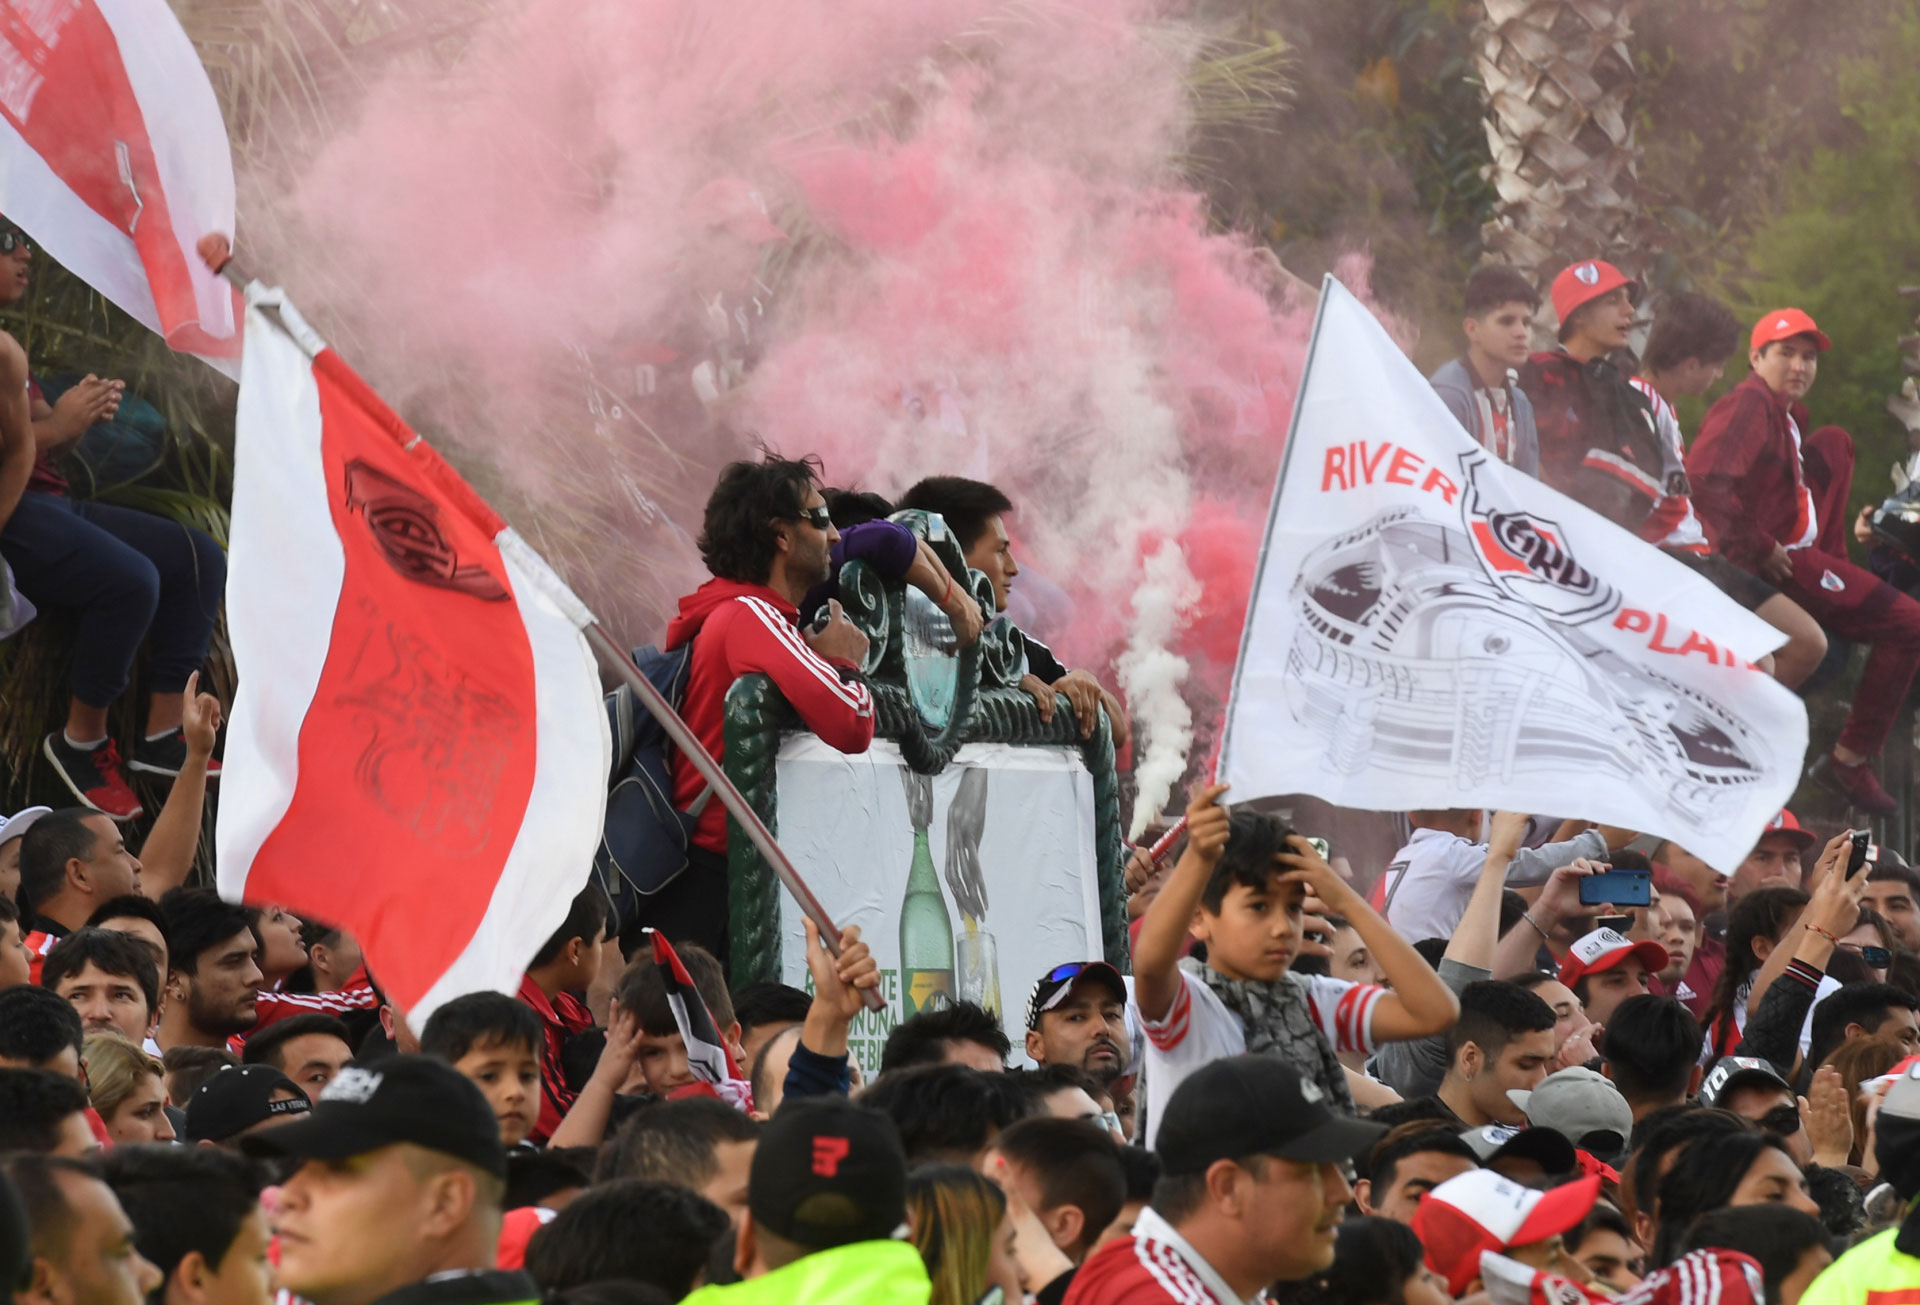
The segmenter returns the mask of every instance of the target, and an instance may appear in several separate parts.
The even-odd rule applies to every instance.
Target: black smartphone
[[[1582,905],[1611,904],[1621,906],[1645,906],[1651,903],[1651,872],[1642,870],[1609,870],[1581,878],[1579,885],[1579,899]]]
[[[1851,846],[1846,873],[1848,880],[1854,877],[1867,865],[1871,835],[1869,830],[1861,829],[1850,832]]]

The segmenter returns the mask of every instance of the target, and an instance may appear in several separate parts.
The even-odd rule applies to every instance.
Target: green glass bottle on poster
[[[900,959],[903,1019],[951,1006],[954,1000],[955,958],[952,925],[931,855],[929,833],[934,808],[931,778],[905,769],[902,774],[914,830],[913,852],[900,917]]]

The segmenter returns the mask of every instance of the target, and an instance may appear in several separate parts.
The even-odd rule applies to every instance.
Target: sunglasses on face
[[[829,509],[823,505],[813,507],[800,509],[797,515],[799,519],[807,522],[823,532],[828,530],[833,526]]]
[[[1782,1137],[1788,1137],[1798,1132],[1801,1126],[1801,1120],[1797,1107],[1790,1105],[1782,1105],[1768,1112],[1757,1121],[1762,1131]]]
[[[28,244],[27,236],[17,228],[9,226],[0,226],[0,255],[9,255]]]
[[[1856,953],[1871,967],[1877,969],[1885,969],[1891,964],[1892,952],[1885,947],[1873,945],[1865,945],[1843,944],[1847,949]]]

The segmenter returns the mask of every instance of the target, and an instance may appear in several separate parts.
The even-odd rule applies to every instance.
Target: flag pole
[[[613,668],[705,781],[804,912],[817,925],[823,945],[836,957],[840,956],[840,930],[750,804],[683,719],[636,666],[629,651],[611,638],[578,599],[566,594],[586,620],[577,621],[590,647]],[[215,273],[244,291],[249,279],[234,261],[227,237],[216,234],[202,238],[197,250]],[[885,1002],[877,987],[859,990],[863,1005],[876,1013],[885,1009]]]
[[[618,674],[707,784],[808,917],[818,926],[823,942],[834,955],[839,956],[839,930],[757,813],[686,723],[635,664],[629,651],[612,639],[596,621],[584,629],[588,642]],[[870,1011],[884,1010],[885,1002],[876,988],[861,990],[862,1001]]]

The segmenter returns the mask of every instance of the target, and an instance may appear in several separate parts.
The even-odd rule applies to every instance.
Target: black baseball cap
[[[449,1065],[423,1056],[403,1055],[342,1069],[324,1090],[308,1117],[242,1138],[242,1148],[253,1154],[311,1159],[343,1159],[400,1143],[411,1143],[478,1166],[505,1181],[508,1165],[495,1114],[477,1085]]]
[[[223,1066],[191,1095],[185,1111],[185,1140],[222,1142],[268,1120],[310,1113],[312,1104],[296,1083],[279,1070],[266,1064]],[[278,1101],[270,1100],[275,1091],[291,1092],[291,1097]]]
[[[1366,1151],[1388,1131],[1384,1126],[1341,1114],[1326,1105],[1326,1092],[1276,1055],[1241,1055],[1213,1061],[1188,1076],[1173,1092],[1160,1122],[1154,1148],[1167,1175],[1197,1175],[1217,1161],[1264,1155],[1310,1163],[1338,1163]]]
[[[897,1129],[886,1115],[843,1098],[800,1098],[785,1102],[762,1131],[750,1167],[748,1205],[756,1223],[777,1236],[815,1251],[866,1241],[894,1238],[906,1221],[906,1157]]]
[[[1484,1166],[1494,1167],[1499,1160],[1510,1157],[1531,1159],[1539,1163],[1547,1175],[1569,1174],[1577,1169],[1579,1162],[1574,1144],[1554,1128],[1533,1126],[1523,1127],[1495,1123],[1471,1130],[1462,1135]]]
[[[1792,1093],[1791,1084],[1770,1061],[1755,1057],[1728,1056],[1715,1063],[1703,1081],[1697,1097],[1702,1105],[1712,1107],[1720,1105],[1734,1089],[1746,1086],[1776,1087]]]
[[[1084,978],[1103,983],[1123,1003],[1128,1000],[1128,992],[1123,978],[1118,969],[1104,961],[1067,962],[1050,970],[1037,981],[1031,993],[1027,1009],[1027,1028],[1037,1030],[1041,1015],[1064,1001],[1074,984]]]

